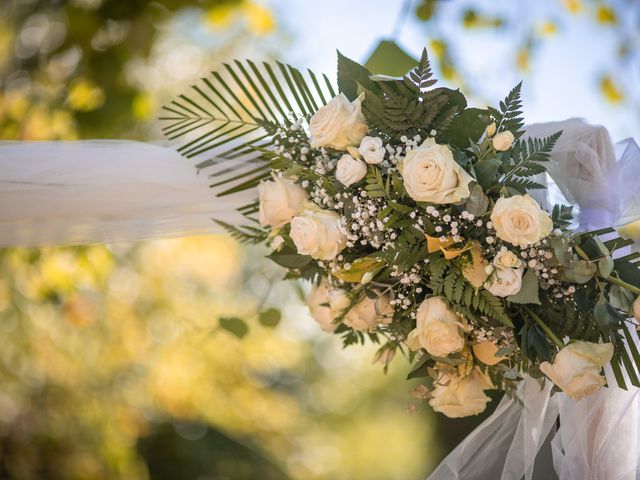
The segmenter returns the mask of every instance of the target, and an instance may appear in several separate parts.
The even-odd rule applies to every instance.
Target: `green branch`
[[[538,325],[555,344],[561,349],[564,347],[564,344],[553,332],[544,322],[541,318],[530,309],[525,306],[523,308],[534,320]]]

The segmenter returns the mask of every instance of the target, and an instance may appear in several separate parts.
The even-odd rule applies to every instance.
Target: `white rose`
[[[379,164],[384,160],[385,152],[382,139],[375,137],[365,136],[362,140],[358,149],[358,151],[366,163],[371,164]]]
[[[504,131],[497,134],[493,137],[492,142],[494,149],[498,151],[505,151],[509,149],[513,144],[515,139],[513,133],[510,131]]]
[[[502,356],[496,356],[497,351],[498,353],[498,348],[494,342],[487,340],[473,344],[472,349],[475,357],[479,360],[486,365],[490,366],[495,365],[507,357]]]
[[[319,209],[314,207],[306,208],[299,216],[294,217],[291,221],[291,227],[290,236],[294,243],[299,254],[308,255],[316,259],[327,260],[333,259],[345,248],[347,239],[340,225],[340,216],[333,212]]]
[[[432,397],[429,403],[434,411],[442,413],[446,416],[452,418],[458,418],[478,414],[485,410],[486,404],[491,400],[483,391],[493,387],[489,378],[476,367],[466,376],[461,376],[457,375],[453,376],[445,374],[437,383],[435,387],[431,393]]]
[[[507,198],[499,198],[495,204],[490,217],[498,237],[502,240],[521,247],[525,247],[537,242],[550,234],[553,227],[552,221],[548,213],[542,210],[537,202],[530,195],[517,195]]]
[[[344,154],[337,162],[335,175],[337,180],[345,186],[347,187],[362,180],[366,176],[367,170],[365,162],[354,158],[350,155]]]
[[[462,351],[465,345],[464,331],[467,327],[460,317],[448,307],[441,297],[430,297],[423,301],[418,308],[416,316],[416,328],[409,335],[407,342],[410,348],[419,345],[432,355],[438,357],[445,357],[451,353]]]
[[[351,300],[344,290],[336,289],[329,292],[329,302],[332,312],[335,317],[344,314],[343,322],[354,330],[368,332],[375,331],[378,324],[387,324],[391,323],[393,314],[393,308],[389,302],[388,296],[383,295],[374,300],[367,297],[366,296],[347,311],[351,304]]]
[[[494,295],[500,297],[505,297],[517,294],[522,287],[523,268],[495,268],[491,277],[485,284],[485,288]]]
[[[307,299],[307,304],[311,314],[314,319],[323,331],[331,333],[335,330],[337,326],[334,322],[334,316],[332,311],[329,306],[329,288],[326,281],[322,281],[320,284],[313,287]]]
[[[485,130],[485,132],[486,136],[491,137],[496,133],[497,126],[495,122],[493,122],[487,126]]]
[[[328,103],[317,111],[311,118],[309,124],[311,148],[329,147],[339,150],[346,150],[348,146],[357,146],[368,132],[368,128],[361,110],[361,98],[356,99],[352,104],[344,94],[339,94]]]
[[[274,176],[273,180],[263,182],[258,186],[259,200],[259,221],[261,225],[268,225],[274,228],[280,227],[286,224],[299,212],[303,202],[307,199],[307,194],[305,190],[296,184],[290,179],[282,177]]]
[[[512,252],[503,246],[493,259],[493,263],[496,267],[501,268],[517,268],[521,267],[521,262],[519,258]]]
[[[609,343],[595,343],[578,341],[565,346],[556,356],[553,363],[543,362],[540,366],[540,370],[569,396],[574,400],[578,400],[600,389],[605,383],[604,377],[600,375],[603,365],[611,360],[613,353],[613,345]]]
[[[456,203],[470,196],[469,184],[473,179],[454,159],[451,150],[445,145],[436,144],[434,139],[429,139],[421,146],[408,152],[400,165],[400,170],[406,190],[410,197],[417,201],[423,201],[439,204]]]

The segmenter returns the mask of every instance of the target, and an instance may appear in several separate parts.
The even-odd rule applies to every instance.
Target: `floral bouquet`
[[[374,359],[386,367],[399,352],[413,364],[407,377],[424,379],[411,393],[417,404],[427,400],[433,409],[453,418],[477,414],[487,407],[487,389],[501,389],[511,396],[524,374],[541,379],[546,377],[573,399],[580,399],[605,385],[602,367],[609,362],[619,385],[640,385],[634,366],[640,364],[640,355],[630,336],[640,285],[640,272],[631,261],[636,255],[613,255],[633,242],[612,237],[613,229],[579,233],[572,230],[572,207],[561,204],[546,212],[532,195],[545,189],[545,167],[561,131],[546,138],[524,138],[519,84],[497,108],[469,108],[462,92],[435,85],[426,50],[417,66],[401,79],[376,75],[338,53],[338,94],[327,77],[301,72],[289,66],[235,62],[194,88],[191,96],[182,95],[166,107],[167,135],[170,139],[185,138],[179,149],[186,157],[204,158],[199,168],[218,168],[213,187],[228,186],[219,196],[257,192],[259,197],[238,208],[247,225],[220,224],[242,241],[269,244],[269,258],[287,269],[286,279],[306,279],[314,284],[307,301],[312,315],[324,331],[340,335],[345,346],[371,341],[381,345]]]

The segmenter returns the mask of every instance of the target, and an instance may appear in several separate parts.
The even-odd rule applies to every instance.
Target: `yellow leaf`
[[[581,1],[579,0],[563,0],[563,3],[565,7],[569,12],[573,14],[577,14],[581,12],[583,7]]]
[[[540,34],[543,36],[552,36],[556,34],[558,30],[558,27],[556,23],[552,21],[549,20],[542,23],[539,28]]]
[[[451,238],[447,238],[442,241],[442,237],[432,237],[426,234],[427,244],[427,249],[429,253],[433,253],[440,250],[444,247],[445,248],[456,242]]]
[[[518,51],[516,58],[516,63],[518,68],[523,71],[528,71],[530,66],[529,59],[530,61],[530,53],[528,48],[524,47]]]
[[[442,241],[439,238],[426,235],[427,243],[427,249],[429,253],[433,253],[439,250],[441,251],[446,259],[450,260],[455,258],[466,251],[470,250],[473,246],[473,242],[467,242],[462,248],[447,248],[456,243],[452,238],[447,238]]]
[[[374,274],[380,271],[385,265],[378,259],[365,257],[365,258],[355,260],[352,264],[350,269],[342,269],[332,275],[346,282],[355,283],[361,282],[365,273],[372,273]]]
[[[600,88],[604,96],[609,102],[614,103],[621,103],[624,99],[624,94],[620,88],[614,80],[608,75],[604,75],[600,81]]]
[[[613,25],[617,24],[617,16],[615,11],[612,7],[608,5],[601,4],[597,6],[596,15],[596,19],[598,23],[606,25]]]
[[[442,58],[447,52],[447,46],[443,40],[437,39],[433,39],[430,43],[430,52],[437,58]]]
[[[482,255],[482,250],[479,243],[475,241],[471,250],[471,254],[472,260],[470,264],[463,265],[462,270],[463,277],[476,288],[480,288],[484,283],[488,276],[486,270],[487,262]]]
[[[67,97],[67,102],[72,109],[78,111],[92,111],[102,106],[104,102],[105,98],[103,90],[97,85],[90,81],[85,79],[81,79],[74,82],[70,88]]]
[[[132,110],[133,114],[136,119],[143,120],[149,118],[153,114],[155,107],[153,99],[149,94],[145,93],[139,93],[134,99],[132,105]]]
[[[238,12],[237,6],[231,3],[222,3],[224,4],[216,5],[208,10],[205,16],[205,22],[211,27],[215,29],[223,29],[227,28],[232,24],[234,17]]]
[[[247,19],[250,30],[259,35],[265,35],[271,33],[275,28],[275,20],[270,10],[263,6],[253,2],[247,2],[244,7],[244,11]]]

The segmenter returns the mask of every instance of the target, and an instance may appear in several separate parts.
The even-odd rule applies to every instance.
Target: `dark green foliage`
[[[526,140],[517,140],[514,144],[509,155],[503,155],[503,174],[499,182],[499,186],[512,188],[519,193],[523,194],[532,189],[543,189],[547,187],[534,181],[529,178],[544,173],[546,170],[544,163],[548,161],[552,150],[555,144],[562,132],[556,132],[550,136],[542,139],[534,138],[530,138]]]
[[[340,92],[344,94],[348,99],[353,101],[358,97],[359,91],[359,86],[375,94],[379,93],[379,89],[375,82],[371,81],[371,72],[361,65],[343,55],[338,50],[337,54],[338,58],[337,71],[338,85]]]
[[[459,148],[466,148],[470,146],[472,142],[477,142],[487,127],[491,122],[489,111],[475,108],[469,108],[464,110],[458,115],[454,117],[448,127],[444,132],[443,136],[445,136],[449,144]]]
[[[557,203],[553,208],[551,216],[553,223],[554,228],[564,229],[570,225],[573,219],[573,206],[562,205]]]
[[[363,111],[370,125],[374,127],[382,133],[392,137],[421,135],[425,139],[431,130],[445,130],[453,120],[455,114],[463,110],[466,106],[466,99],[459,91],[446,88],[427,90],[437,82],[432,77],[432,71],[425,48],[418,65],[401,79],[376,78],[375,88],[368,83],[358,81],[365,94],[365,100],[363,104]]]
[[[510,131],[518,138],[522,135],[524,123],[522,108],[521,93],[522,82],[519,82],[508,94],[504,101],[500,102],[500,110],[492,108],[490,110],[496,122],[497,132]]]

